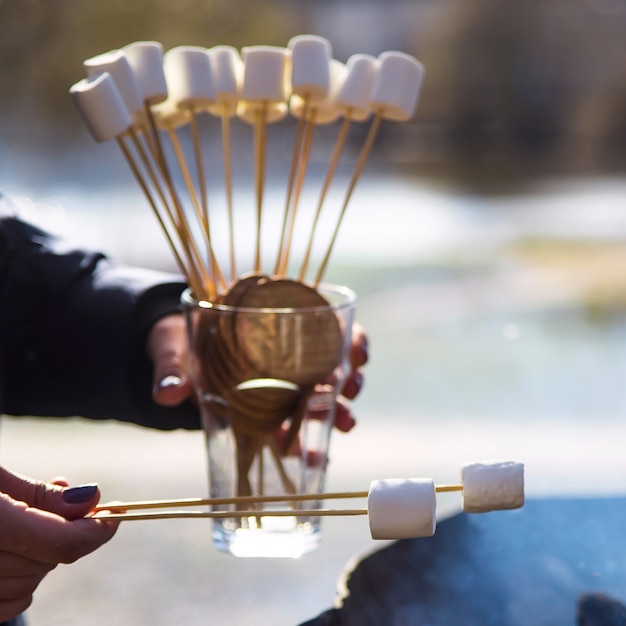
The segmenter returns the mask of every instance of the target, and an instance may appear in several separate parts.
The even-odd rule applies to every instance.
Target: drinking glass
[[[213,541],[216,549],[239,556],[296,558],[316,548],[321,538],[320,518],[314,512],[321,507],[328,456],[328,451],[337,397],[349,372],[351,335],[356,296],[349,288],[327,284],[312,288],[293,281],[262,281],[263,290],[258,281],[231,289],[231,297],[197,301],[188,289],[182,296],[187,322],[192,375],[204,429],[208,459],[210,498],[238,498],[239,502],[214,505],[212,510],[232,512],[232,516],[213,520]],[[290,501],[288,496],[307,493],[321,496],[313,501]],[[282,501],[257,501],[258,497],[268,499],[279,497]]]

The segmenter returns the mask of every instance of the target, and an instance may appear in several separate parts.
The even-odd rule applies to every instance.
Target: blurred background
[[[312,33],[329,38],[336,58],[344,62],[353,54],[400,50],[416,56],[427,69],[417,113],[409,123],[384,122],[348,210],[326,278],[352,287],[359,294],[358,319],[367,329],[372,351],[365,386],[354,407],[360,422],[352,434],[333,436],[329,487],[364,489],[374,477],[428,475],[442,482],[454,482],[462,462],[484,458],[518,458],[526,462],[528,495],[619,494],[626,492],[625,425],[626,327],[626,3],[622,0],[316,0],[0,0],[0,190],[13,196],[25,217],[86,244],[99,246],[125,262],[173,270],[167,247],[147,204],[115,144],[95,144],[88,135],[68,96],[69,87],[83,77],[82,60],[136,40],[158,40],[164,45],[284,45],[295,34]],[[332,605],[339,573],[352,555],[380,547],[369,539],[366,521],[327,522],[321,550],[297,562],[239,561],[213,552],[206,525],[198,522],[127,523],[112,543],[78,564],[60,569],[45,580],[30,612],[33,626],[63,624],[105,623],[162,624],[296,624]],[[43,478],[63,473],[74,483],[98,480],[107,499],[195,496],[205,492],[204,445],[200,433],[158,433],[112,423],[4,418],[1,428],[0,460],[19,471]],[[290,119],[269,128],[266,237],[275,236],[286,185],[295,125]],[[239,231],[249,231],[253,174],[252,130],[242,123],[233,130]],[[317,131],[302,204],[304,237],[338,129],[330,125]],[[218,124],[207,117],[202,121],[216,221],[223,219],[223,177]],[[328,206],[339,205],[368,128],[354,123]],[[442,505],[442,516],[459,505],[452,500]]]

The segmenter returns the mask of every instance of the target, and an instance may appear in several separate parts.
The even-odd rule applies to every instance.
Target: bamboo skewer
[[[338,219],[330,242],[325,255],[318,270],[314,283],[315,286],[319,285],[327,266],[342,222],[348,205],[359,178],[365,166],[366,161],[372,148],[382,120],[382,111],[378,111],[375,116],[358,158],[353,175],[350,181]]]
[[[173,240],[170,232],[163,220],[162,216],[148,187],[136,163],[124,141],[121,135],[117,140],[119,146],[126,159],[129,166],[148,201],[167,239],[178,266],[182,273],[187,274],[186,269],[179,252]]]
[[[231,145],[230,122],[230,117],[228,113],[228,105],[224,103],[221,118],[222,148],[224,163],[224,177],[229,231],[230,281],[234,281],[237,275],[235,256],[234,217],[233,200],[232,167]]]
[[[288,180],[283,218],[281,232],[279,240],[279,245],[274,274],[279,275],[285,243],[285,239],[289,220],[289,212],[291,204],[291,200],[300,156],[305,122],[305,116],[308,105],[308,100],[305,100],[304,107],[304,114],[299,118],[296,130]]]
[[[295,185],[295,191],[292,200],[290,214],[289,228],[284,249],[282,253],[282,259],[278,274],[280,277],[286,274],[293,237],[296,215],[310,156],[312,144],[313,134],[315,127],[314,121],[315,111],[312,111],[311,119],[306,123],[301,156],[298,161],[298,172]]]
[[[339,492],[318,493],[273,495],[227,497],[221,498],[195,498],[154,500],[126,502],[113,502],[96,506],[92,511],[96,513],[102,511],[127,511],[145,509],[172,508],[190,506],[252,505],[256,504],[290,502],[301,502],[321,500],[354,499],[368,498],[369,491],[345,491]],[[464,490],[462,485],[450,484],[452,485],[436,485],[434,490],[438,493],[456,492]],[[237,511],[236,517],[242,512]]]
[[[312,252],[314,237],[326,196],[336,173],[340,158],[344,148],[351,122],[350,112],[348,112],[344,118],[341,125],[323,184],[317,206],[304,259],[298,276],[298,280],[302,281],[305,277]]]
[[[303,509],[301,510],[272,510],[216,511],[170,511],[146,513],[112,513],[94,515],[92,519],[127,521],[132,521],[162,519],[200,519],[204,518],[215,519],[224,519],[244,517],[306,517],[329,516],[346,516],[367,515],[367,509]]]
[[[268,105],[265,100],[256,114],[256,118],[254,126],[255,180],[257,219],[257,224],[255,250],[255,257],[254,268],[255,272],[261,272],[261,237],[264,187],[265,183],[266,155],[266,147],[267,113]]]

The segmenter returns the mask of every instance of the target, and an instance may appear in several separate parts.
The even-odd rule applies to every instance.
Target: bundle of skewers
[[[319,290],[347,208],[383,121],[407,122],[415,112],[424,70],[418,60],[401,52],[384,52],[378,57],[356,53],[345,64],[333,58],[330,42],[318,36],[302,35],[289,40],[287,47],[251,46],[238,50],[229,46],[178,46],[165,52],[158,42],[138,41],[83,61],[87,76],[71,87],[70,93],[90,133],[98,143],[115,140],[158,221],[176,262],[189,283],[188,302],[252,309],[313,309],[329,305]],[[339,364],[345,344],[345,331],[332,309],[301,331],[309,337],[300,360],[311,365],[295,379],[266,339],[260,352],[253,347],[265,330],[262,325],[198,321],[192,352],[198,356],[201,386],[207,387],[229,407],[223,418],[233,425],[239,453],[239,496],[251,491],[246,475],[257,452],[271,441],[273,432],[288,418],[292,425],[281,454],[286,455],[293,444],[307,399],[317,385],[328,379]],[[272,267],[264,267],[262,249],[268,137],[269,127],[290,115],[297,120],[281,222],[277,227],[278,247]],[[252,127],[253,181],[256,215],[253,266],[242,269],[236,248],[232,132],[234,122]],[[287,277],[293,250],[294,230],[317,127],[334,124],[337,128],[336,140],[313,212],[308,239],[296,275]],[[336,176],[353,123],[369,125],[318,267],[309,279],[315,241],[331,185]],[[225,206],[220,209],[227,216],[228,232],[220,234],[220,240],[228,242],[227,260],[217,258],[214,201],[210,202],[202,118],[205,114],[219,119]],[[244,381],[263,378],[289,382],[292,394],[265,389],[248,390],[243,402],[240,387]],[[183,145],[180,134],[183,129],[189,130],[190,142]]]

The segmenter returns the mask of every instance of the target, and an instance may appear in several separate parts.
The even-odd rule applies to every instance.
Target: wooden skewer
[[[293,237],[296,215],[310,156],[313,136],[315,128],[315,110],[313,110],[306,126],[301,156],[298,165],[298,172],[296,180],[295,191],[292,200],[292,204],[290,212],[290,220],[288,233],[282,256],[281,264],[278,273],[279,276],[284,276],[287,270],[289,258]]]
[[[311,494],[294,494],[213,498],[195,498],[125,502],[113,502],[96,506],[93,510],[94,512],[105,511],[126,511],[144,509],[171,508],[189,506],[210,506],[247,504],[249,505],[265,503],[296,502],[339,499],[367,498],[370,491],[351,491],[347,492],[334,492]],[[436,485],[435,490],[437,493],[463,491],[463,485]]]
[[[261,107],[256,113],[256,118],[254,128],[255,158],[255,176],[257,219],[257,224],[254,269],[257,273],[261,271],[261,239],[263,203],[266,165],[266,144],[267,122],[267,113],[268,105],[267,101],[263,101]]]
[[[342,122],[337,138],[327,171],[318,202],[305,255],[299,275],[298,280],[303,281],[307,271],[312,251],[315,234],[325,199],[336,172],[349,130],[351,122],[351,115],[349,110]]]
[[[348,204],[357,182],[364,168],[368,156],[372,148],[382,120],[382,111],[378,111],[375,116],[367,136],[356,164],[355,169],[347,190],[337,223],[324,258],[319,268],[314,282],[314,286],[319,285],[325,271],[337,237],[341,223],[345,214]]]
[[[175,128],[168,128],[168,134],[177,159],[178,164],[187,188],[188,193],[195,211],[198,222],[203,232],[209,261],[208,266],[211,268],[212,276],[209,276],[210,282],[210,292],[215,294],[218,282],[222,288],[225,288],[225,281],[214,252],[208,219],[208,215],[201,206],[199,198],[192,180],[185,156],[176,132]],[[191,235],[191,229],[187,230]]]
[[[290,509],[288,510],[267,510],[261,511],[255,510],[233,511],[171,511],[144,513],[103,513],[92,516],[93,519],[128,521],[162,519],[200,519],[204,518],[221,519],[249,517],[306,517],[329,516],[346,516],[367,515],[367,509],[306,509],[300,510]]]
[[[230,117],[228,113],[228,105],[224,103],[221,118],[222,148],[224,160],[224,177],[229,229],[230,255],[230,278],[233,282],[237,276],[235,254],[234,222],[233,205],[232,161],[231,148]]]
[[[274,274],[278,275],[282,262],[284,251],[287,228],[289,220],[291,201],[301,152],[302,140],[304,132],[306,113],[308,109],[308,98],[305,97],[303,113],[299,119],[296,129],[286,194],[283,218],[279,244],[278,253],[274,270]]]
[[[148,201],[167,239],[178,266],[182,273],[187,274],[186,268],[168,229],[163,219],[152,195],[131,153],[126,145],[122,136],[116,138],[119,146],[126,159],[129,166]]]

